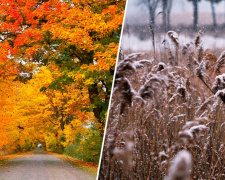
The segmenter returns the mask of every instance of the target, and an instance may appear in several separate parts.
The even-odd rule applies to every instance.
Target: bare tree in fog
[[[152,25],[154,28],[155,22],[155,15],[156,11],[159,1],[157,0],[147,0],[149,12],[150,20],[151,27]]]
[[[156,56],[155,49],[155,34],[154,30],[155,26],[156,10],[158,5],[160,1],[158,0],[141,0],[143,4],[144,3],[148,8],[149,12],[149,18],[150,22],[149,23],[151,35],[153,48],[154,54],[154,59],[156,59],[155,54]]]
[[[217,26],[216,16],[215,5],[214,7],[215,3],[218,3],[222,1],[220,0],[207,0],[205,1],[210,1],[212,13],[213,23],[213,27],[216,28]]]
[[[129,23],[127,18],[126,21],[125,26],[127,29],[127,31],[129,43],[129,53],[131,53],[130,42],[130,28]]]
[[[197,31],[198,23],[198,2],[202,1],[200,0],[187,0],[193,2],[193,7],[194,9],[193,14],[194,12],[193,17],[194,17],[193,20],[193,28],[196,32]]]
[[[172,0],[162,0],[163,14],[163,27],[165,27],[165,32],[167,32],[170,28],[170,15],[172,4]]]
[[[215,12],[214,2],[217,0],[210,0],[211,4],[212,13],[213,23],[213,24],[214,29],[217,25]]]

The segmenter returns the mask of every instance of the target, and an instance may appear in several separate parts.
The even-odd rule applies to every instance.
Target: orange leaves
[[[118,44],[112,43],[110,43],[110,44],[103,47],[97,47],[105,50],[103,52],[101,51],[96,52],[94,56],[97,61],[98,62],[96,66],[98,67],[100,71],[109,71],[111,67],[113,70],[116,62],[116,56],[118,49]]]
[[[1,0],[0,3],[1,14],[0,16],[6,21],[1,22],[1,30],[3,31],[7,31],[15,33],[17,31],[21,30],[19,26],[20,26],[23,21],[23,17],[22,17],[19,9],[16,4],[13,0],[7,1]]]
[[[43,13],[37,13],[35,9],[35,11],[33,10],[35,6],[35,5],[37,2],[33,0],[29,1],[28,0],[24,6],[23,7],[21,3],[21,8],[20,8],[22,13],[23,13],[24,18],[27,24],[33,25],[33,27],[36,27],[39,22],[38,17],[42,16]],[[20,1],[25,1],[23,0],[22,0]]]
[[[0,43],[0,52],[1,50],[0,58],[0,62],[5,61],[9,60],[8,59],[7,55],[8,56],[9,55],[9,51],[11,48],[8,42],[4,41],[6,42]]]
[[[13,113],[15,109],[16,102],[12,99],[17,94],[15,94],[16,92],[14,88],[17,84],[16,82],[12,82],[12,79],[8,79],[10,78],[6,79],[1,79],[0,84],[1,89],[0,90],[0,132],[0,150],[3,145],[7,145],[7,143],[10,143],[10,138],[9,136],[10,132],[13,128],[13,119],[15,118],[15,114]]]
[[[106,45],[96,44],[94,47],[96,51],[94,54],[94,59],[96,62],[95,64],[91,64],[91,62],[89,65],[85,64],[80,67],[82,70],[94,72],[94,71],[99,72],[111,71],[109,70],[114,68],[116,61],[116,57],[118,49],[118,44],[112,43],[108,44],[110,45]],[[75,73],[77,74],[70,76],[72,77],[76,80],[74,81],[80,82],[84,79],[85,79],[85,75],[81,73]],[[89,81],[85,81],[87,85],[88,84],[92,84],[94,82],[91,80]]]
[[[17,47],[34,43],[38,42],[43,38],[42,33],[40,30],[36,29],[29,29],[25,31],[22,34],[18,35],[18,36],[15,41],[14,46]]]
[[[2,22],[0,27],[1,31],[6,31],[14,33],[21,30],[21,28],[16,24],[9,22],[11,23],[3,22]]]
[[[25,128],[24,132],[19,135],[23,136],[19,145],[24,146],[30,132],[30,142],[35,137],[44,140],[52,145],[57,141],[56,134],[67,134],[68,142],[73,142],[68,137],[77,133],[77,131],[84,133],[89,122],[96,120],[92,111],[97,107],[104,110],[103,106],[107,101],[107,94],[110,90],[111,76],[111,72],[114,68],[118,45],[110,42],[117,42],[118,41],[116,36],[122,23],[123,9],[123,1],[100,0],[74,0],[70,1],[54,0],[43,1],[37,0],[0,0],[0,33],[2,40],[0,43],[0,78],[7,80],[12,75],[18,73],[18,61],[25,63],[27,67],[29,62],[34,64],[38,61],[37,66],[45,65],[36,70],[31,80],[27,80],[25,84],[19,83],[15,88],[17,97],[11,94],[9,99],[16,104],[3,106],[12,107],[16,112],[19,117],[12,119],[10,114],[5,115],[4,122],[7,122],[7,118],[13,122],[13,133],[18,134],[19,129],[16,127],[19,125]],[[31,72],[36,68],[29,68],[22,66],[20,71]],[[96,91],[94,100],[90,93],[91,90]],[[45,138],[48,133],[44,133],[44,131],[48,132],[51,137]],[[14,134],[10,137],[18,138]],[[5,113],[1,110],[0,116]],[[95,116],[100,118],[100,114]]]
[[[20,14],[20,12],[18,8],[14,8],[16,9],[10,9],[7,11],[6,12],[6,18],[8,21],[12,20],[16,21],[14,22],[18,24],[22,23],[23,19]]]
[[[85,75],[80,73],[75,73],[77,74],[74,74],[70,77],[74,78],[74,79],[77,83],[81,83],[85,77]]]
[[[111,5],[109,6],[108,7],[108,8],[102,10],[102,14],[101,14],[106,23],[106,28],[108,32],[112,31],[119,28],[120,24],[121,26],[122,24],[124,13],[123,11],[120,11],[119,7],[116,5]]]
[[[44,2],[46,3],[42,3],[44,4],[39,7],[40,10],[46,12],[44,13],[49,13],[51,11],[50,7],[50,3],[48,2]]]
[[[31,58],[35,53],[37,53],[40,46],[38,45],[36,45],[27,49],[26,50],[26,56],[27,58]]]
[[[105,14],[115,14],[116,13],[118,9],[116,5],[111,5],[107,8],[102,10],[102,13]]]
[[[10,39],[14,47],[12,52],[17,55],[17,59],[19,56],[23,57],[24,51],[27,58],[31,58],[45,43],[46,39],[42,36],[47,32],[51,33],[47,43],[61,40],[60,49],[62,49],[68,45],[74,45],[79,49],[88,52],[95,50],[95,44],[99,39],[108,37],[112,32],[117,30],[122,23],[123,12],[117,2],[113,5],[107,5],[112,3],[105,0],[101,1],[93,0],[91,3],[86,0],[74,0],[70,3],[59,0],[50,0],[46,2],[41,2],[38,0],[13,0],[7,1],[0,0],[0,8],[2,23],[1,21],[0,30],[3,32],[10,32],[14,34]],[[6,34],[6,38],[10,37]],[[40,48],[36,47],[40,44]],[[23,51],[20,51],[22,47]]]
[[[17,55],[21,52],[21,47],[26,46],[28,47],[25,49],[25,53],[27,58],[31,58],[32,56],[33,55],[39,50],[41,41],[43,39],[42,32],[40,30],[36,29],[27,29],[29,30],[25,30],[22,34],[19,34],[15,40],[14,45],[14,47],[11,52],[12,54]]]
[[[15,75],[19,72],[17,68],[18,64],[18,63],[12,61],[9,56],[10,56],[10,53],[11,47],[7,41],[3,41],[5,42],[0,43],[0,52],[1,50],[0,57],[0,78],[5,78],[7,76]]]

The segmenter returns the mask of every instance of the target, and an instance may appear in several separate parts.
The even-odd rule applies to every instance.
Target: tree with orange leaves
[[[109,98],[117,51],[121,25],[122,24],[125,2],[125,0],[119,0],[115,1],[109,0],[45,0],[7,0],[0,0],[0,17],[1,21],[0,28],[1,39],[0,46],[4,51],[0,57],[0,62],[10,62],[14,65],[10,65],[12,73],[16,73],[14,69],[25,71],[24,64],[33,63],[40,65],[46,65],[53,62],[60,68],[63,74],[64,78],[58,79],[51,85],[43,88],[48,89],[61,89],[60,84],[66,84],[71,83],[71,79],[76,86],[82,89],[83,87],[87,88],[90,101],[92,105],[89,108],[94,114],[103,127],[104,125],[105,114],[108,107]]]

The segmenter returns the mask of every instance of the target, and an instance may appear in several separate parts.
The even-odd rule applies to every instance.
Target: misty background
[[[212,53],[220,54],[225,48],[225,0],[128,0],[122,37],[121,48],[128,54],[133,52],[148,51],[152,51],[152,32],[154,33],[156,45],[160,46],[166,37],[166,32],[172,30],[178,33],[181,44],[185,44],[191,41],[196,37],[197,33],[200,29],[203,29],[204,33],[202,37],[204,47],[213,51]]]

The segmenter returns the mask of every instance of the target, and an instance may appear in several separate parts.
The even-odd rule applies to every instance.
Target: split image
[[[225,149],[224,145],[225,99],[225,0],[110,0],[89,1],[85,0],[0,0],[0,96],[0,179],[14,180],[35,179],[97,179],[101,180],[126,179],[136,180],[161,179],[173,180],[178,179],[225,179]]]

